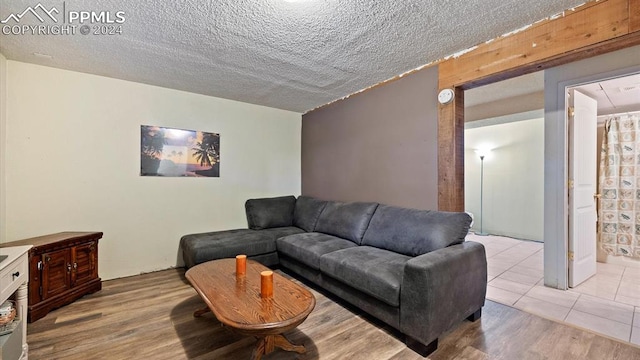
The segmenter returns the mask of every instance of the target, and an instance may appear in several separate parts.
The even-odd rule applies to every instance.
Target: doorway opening
[[[636,170],[640,153],[635,153],[635,148],[640,146],[640,139],[636,139],[636,130],[640,124],[640,72],[626,75],[603,79],[567,88],[570,102],[594,103],[595,110],[590,110],[593,114],[588,115],[592,120],[587,119],[582,111],[587,111],[583,105],[568,108],[569,122],[569,234],[568,240],[569,258],[569,287],[575,287],[596,275],[597,262],[640,268],[640,258],[634,258],[636,223],[636,201],[640,212],[640,202],[636,193],[640,188],[640,169]],[[582,194],[577,190],[586,184],[577,185],[575,178],[588,176],[593,183],[593,188],[585,188]],[[588,169],[591,173],[579,175],[579,169]],[[582,201],[582,210],[571,204]]]
[[[465,163],[465,210],[473,216],[472,230],[475,234],[482,233],[509,237],[524,240],[543,242],[544,212],[544,73],[540,71],[465,91]]]
[[[544,257],[544,285],[550,287],[564,290],[568,289],[568,254],[568,223],[568,125],[566,117],[566,89],[599,81],[636,73],[640,73],[640,67],[636,60],[640,52],[640,46],[636,46],[545,69],[543,85],[544,91],[544,156],[544,201],[543,221]],[[473,86],[464,92],[465,108],[464,118],[468,123],[472,114]],[[476,190],[479,186],[478,180],[465,176],[464,184],[469,186],[476,183]],[[480,160],[473,158],[464,165],[469,167],[474,160],[477,168]],[[488,174],[490,170],[489,162],[486,162],[484,171]],[[483,225],[489,220],[485,209],[482,214],[485,218]],[[480,225],[475,212],[474,227]],[[508,107],[510,103],[502,103],[500,107]],[[486,199],[483,207],[491,207]],[[489,85],[501,86],[501,81]],[[467,200],[472,201],[471,196],[467,194]],[[505,85],[502,90],[507,89]]]
[[[569,250],[568,245],[569,228],[568,201],[569,173],[567,105],[567,88],[574,87],[636,73],[640,73],[640,66],[636,60],[640,52],[640,45],[551,68],[544,70],[545,84],[545,182],[544,205],[544,237],[545,241],[544,254],[544,282],[546,286],[564,290],[568,289]]]
[[[536,129],[523,127],[539,121],[544,122],[544,73],[540,72],[499,82],[465,91],[465,210],[473,215],[472,233],[482,232],[511,238],[544,242],[545,213],[544,208],[544,173],[546,166],[544,131],[535,146],[528,145],[529,155],[520,153],[517,144],[523,137],[536,135]],[[599,166],[599,147],[601,143],[602,125],[605,117],[616,113],[638,110],[640,96],[635,91],[636,78],[619,74],[615,77],[607,77],[601,80],[596,79],[563,88],[571,88],[598,98],[599,133],[597,143],[591,147],[595,165]],[[544,281],[547,286],[568,289],[569,267],[568,261],[559,274],[565,273],[565,286],[558,286],[552,281]],[[594,258],[601,263],[615,263],[621,259],[610,257],[599,250]],[[526,231],[526,225],[531,225],[542,234],[532,236]],[[625,101],[618,100],[613,90],[629,95]],[[549,252],[557,252],[557,240],[552,238]],[[640,263],[629,259],[622,259],[625,263],[618,265],[633,266]],[[481,160],[477,150],[492,150]],[[527,180],[535,179],[534,185],[523,186]],[[519,98],[525,98],[526,106],[518,105]],[[568,258],[568,244],[565,244],[564,260]],[[524,181],[518,177],[523,174],[528,176]],[[588,245],[595,250],[595,240]],[[584,145],[584,141],[578,141],[577,145]],[[595,236],[595,224],[591,228]],[[577,281],[572,287],[576,286],[582,281]],[[528,164],[523,168],[518,168],[523,164]],[[589,197],[593,199],[593,190]],[[551,263],[554,257],[548,257]],[[609,96],[604,89],[609,89]],[[569,157],[567,149],[565,155]],[[536,190],[538,184],[541,188]]]

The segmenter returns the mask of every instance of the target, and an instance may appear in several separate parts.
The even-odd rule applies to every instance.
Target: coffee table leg
[[[255,346],[251,356],[251,360],[260,360],[262,357],[262,355],[267,354],[266,349],[266,338],[262,337],[261,337],[257,339],[259,340],[258,341]]]
[[[274,335],[273,338],[274,344],[275,346],[287,351],[291,351],[296,352],[300,354],[305,353],[306,351],[305,347],[302,345],[295,345],[290,342],[285,336],[281,335]]]
[[[306,352],[305,346],[299,345],[295,345],[291,343],[287,338],[282,335],[269,335],[264,337],[259,337],[251,357],[251,360],[260,360],[262,356],[270,353],[274,351],[275,347],[281,348],[286,351],[291,351],[296,352],[301,354]]]
[[[205,314],[206,313],[211,311],[210,308],[206,307],[205,308],[194,311],[193,316],[195,317],[199,317]]]

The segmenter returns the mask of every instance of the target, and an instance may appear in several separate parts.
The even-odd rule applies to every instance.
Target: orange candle
[[[246,273],[246,255],[237,255],[236,258],[236,276],[244,276]]]
[[[272,297],[273,295],[273,271],[264,271],[262,272],[261,273],[261,297],[266,298]]]

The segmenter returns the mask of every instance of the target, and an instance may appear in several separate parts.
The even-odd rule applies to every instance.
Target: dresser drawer
[[[0,273],[0,294],[10,294],[16,291],[21,284],[28,281],[28,257],[26,253],[4,267]]]

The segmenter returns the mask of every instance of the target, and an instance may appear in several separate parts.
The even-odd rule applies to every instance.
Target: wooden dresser
[[[54,234],[0,244],[1,247],[33,245],[29,252],[28,316],[28,322],[33,322],[45,316],[49,311],[70,303],[87,294],[95,292],[101,289],[101,280],[98,274],[98,241],[103,236],[103,232],[62,232]]]

